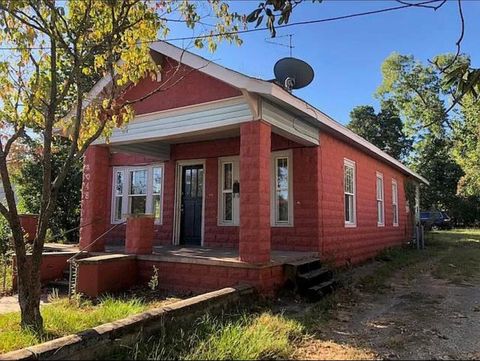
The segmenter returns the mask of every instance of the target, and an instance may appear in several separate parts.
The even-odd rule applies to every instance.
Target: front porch
[[[76,261],[77,267],[77,277],[76,292],[92,297],[96,297],[105,293],[121,291],[137,285],[146,285],[154,279],[158,288],[167,291],[175,291],[185,293],[199,293],[242,284],[248,284],[256,288],[259,293],[263,295],[271,296],[284,286],[287,279],[286,264],[294,264],[300,262],[310,262],[318,258],[316,252],[272,251],[270,263],[254,264],[239,260],[239,250],[197,247],[155,246],[150,254],[126,254],[123,246],[106,246],[106,252],[92,252],[84,255]]]
[[[144,147],[142,142],[126,145],[113,144],[91,146],[86,154],[82,202],[82,224],[87,224],[80,230],[80,249],[97,253],[123,250],[109,247],[109,243],[121,244],[130,243],[131,247],[124,250],[128,254],[174,257],[180,259],[227,262],[231,264],[272,265],[297,257],[299,252],[311,252],[305,255],[317,254],[319,249],[318,148],[312,144],[297,143],[298,138],[288,136],[277,128],[261,121],[247,121],[231,129],[226,133],[224,129],[210,130],[207,141],[204,134],[191,135],[185,139],[167,138],[156,143],[169,145],[167,152],[158,153],[158,147]],[[136,227],[131,234],[136,240],[128,242],[128,225],[133,212],[151,214],[155,220]],[[158,155],[156,159],[147,157],[140,152]],[[200,248],[184,247],[193,245],[204,247]]]
[[[284,264],[317,257],[320,249],[319,234],[319,165],[318,132],[312,129],[312,137],[300,132],[292,125],[273,124],[263,120],[251,120],[247,118],[241,122],[197,131],[163,135],[155,139],[148,133],[134,136],[135,122],[128,132],[113,135],[110,144],[99,144],[89,147],[85,157],[81,223],[85,224],[80,233],[80,249],[88,251],[90,258],[80,260],[79,282],[78,291],[90,295],[111,291],[117,286],[126,287],[133,282],[145,284],[157,273],[160,288],[190,291],[207,291],[243,283],[252,284],[260,293],[271,295],[285,284]],[[115,283],[116,279],[128,274],[124,281]],[[192,118],[199,117],[197,109]]]
[[[197,264],[223,266],[238,267],[252,267],[249,263],[241,261],[239,257],[239,253],[238,249],[222,248],[194,247],[174,246],[153,246],[151,254],[142,255],[138,255],[136,259],[164,262],[172,262],[190,264]],[[270,266],[281,265],[306,259],[318,257],[318,252],[278,251],[275,250],[271,252]],[[125,254],[125,246],[107,245],[105,248],[105,253],[93,253],[99,255],[106,254]]]

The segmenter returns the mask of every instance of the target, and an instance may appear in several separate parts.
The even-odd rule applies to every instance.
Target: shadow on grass
[[[303,325],[293,320],[288,320],[281,315],[277,315],[271,312],[269,303],[257,301],[249,305],[237,306],[216,315],[208,313],[187,322],[178,324],[157,336],[141,339],[132,347],[126,347],[121,351],[109,355],[107,359],[124,360],[139,360],[148,359],[155,360],[176,359],[235,360],[254,359],[287,359],[293,352],[293,344],[303,336]]]
[[[341,279],[344,287],[316,303],[309,303],[290,294],[285,294],[271,303],[253,300],[250,304],[234,308],[215,316],[210,314],[195,318],[191,322],[177,325],[154,337],[140,339],[134,347],[126,348],[109,357],[115,359],[265,359],[370,359],[378,357],[374,350],[357,345],[350,341],[343,342],[326,339],[322,335],[332,318],[339,318],[339,312],[360,301],[358,291],[376,293],[388,291],[390,281],[400,269],[405,276],[414,279],[421,272],[431,272],[437,276],[451,277],[453,273],[450,268],[455,268],[463,279],[477,274],[474,262],[480,263],[480,236],[480,232],[457,232],[434,232],[428,235],[426,250],[421,251],[411,248],[398,248],[387,250],[381,254],[372,262],[360,267],[342,271],[338,275]],[[362,267],[369,268],[369,272],[358,277]]]

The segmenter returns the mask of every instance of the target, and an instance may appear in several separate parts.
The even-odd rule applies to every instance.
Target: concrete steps
[[[307,298],[312,301],[317,301],[334,290],[338,283],[334,278],[334,273],[329,268],[322,266],[321,261],[317,258],[303,260],[285,264],[285,273],[286,273],[289,285],[293,288],[295,292]]]
[[[44,287],[50,290],[56,289],[61,293],[68,293],[69,283],[69,277],[70,273],[69,268],[67,268],[63,270],[63,278],[58,279],[51,281],[48,282]]]

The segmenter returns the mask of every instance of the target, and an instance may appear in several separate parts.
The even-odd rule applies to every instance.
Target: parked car
[[[420,214],[420,219],[422,226],[423,224],[426,230],[437,229],[452,229],[452,220],[445,211],[422,211]]]

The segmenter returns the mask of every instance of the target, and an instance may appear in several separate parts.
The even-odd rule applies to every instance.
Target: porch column
[[[88,148],[84,157],[81,209],[81,223],[82,227],[80,230],[80,249],[99,252],[104,251],[105,240],[101,239],[95,240],[107,230],[107,206],[108,198],[109,154],[110,156],[108,147],[98,146],[95,145]]]
[[[240,132],[240,219],[239,242],[239,253],[241,261],[252,263],[266,263],[270,261],[271,241],[270,208],[270,165],[271,143],[271,129],[269,125],[259,121],[252,121],[241,125]]]

